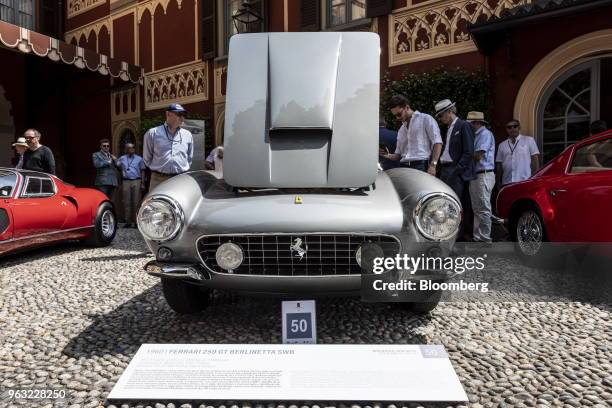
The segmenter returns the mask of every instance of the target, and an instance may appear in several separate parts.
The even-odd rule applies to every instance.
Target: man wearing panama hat
[[[28,148],[28,145],[25,138],[23,137],[19,137],[15,143],[12,143],[12,147],[16,149],[15,150],[19,157],[19,159],[15,167],[15,168],[19,169],[23,168],[23,155]]]
[[[474,167],[474,133],[469,123],[458,117],[455,103],[448,99],[444,99],[435,104],[435,116],[448,127],[446,138],[440,159],[440,179],[450,186],[460,199],[464,210],[464,217],[461,223],[458,239],[465,239],[469,233],[466,225],[471,225],[470,212],[471,207],[468,192],[469,182],[475,178]]]
[[[475,133],[474,158],[476,178],[470,181],[469,190],[471,202],[474,214],[473,237],[474,241],[482,242],[491,243],[491,196],[493,188],[495,184],[494,162],[495,156],[495,138],[491,131],[486,127],[487,123],[482,112],[473,111],[468,113],[466,121],[470,123]]]

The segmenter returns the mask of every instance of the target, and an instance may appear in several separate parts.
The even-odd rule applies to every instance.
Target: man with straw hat
[[[474,213],[473,240],[479,242],[484,242],[488,243],[492,242],[491,237],[491,218],[492,214],[491,203],[491,196],[495,183],[494,163],[495,155],[495,139],[493,133],[485,126],[488,124],[484,117],[484,112],[472,111],[468,113],[466,121],[470,123],[475,134],[474,157],[476,178],[469,183],[469,190],[472,207]]]
[[[464,213],[457,240],[469,240],[471,229],[471,206],[468,189],[470,180],[475,179],[474,168],[474,133],[469,123],[458,117],[455,103],[447,99],[435,103],[435,116],[448,127],[447,134],[440,159],[441,164],[440,179],[450,186],[460,199]]]
[[[17,164],[16,164],[15,168],[20,169],[24,168],[23,167],[23,155],[28,148],[28,145],[25,138],[23,137],[19,137],[16,142],[12,144],[12,147],[15,148],[16,153],[19,155],[19,159]]]

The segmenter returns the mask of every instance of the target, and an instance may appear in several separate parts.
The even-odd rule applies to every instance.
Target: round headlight
[[[443,194],[437,194],[432,196],[428,196],[422,199],[420,203],[416,207],[414,216],[417,227],[420,233],[427,238],[433,240],[445,240],[451,238],[458,231],[461,220],[461,209],[459,204],[450,196]]]
[[[236,269],[240,266],[243,261],[243,252],[240,246],[230,242],[228,242],[223,244],[217,249],[215,257],[218,265],[223,269],[228,271],[232,271]]]
[[[144,202],[139,211],[137,220],[138,222],[138,227],[141,232],[147,239],[157,241],[166,241],[174,238],[181,228],[183,223],[183,214],[178,204],[168,197],[154,197]]]

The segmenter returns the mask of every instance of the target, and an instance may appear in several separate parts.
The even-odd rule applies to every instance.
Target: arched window
[[[541,145],[544,163],[551,160],[568,146],[589,135],[589,126],[592,121],[599,119],[599,111],[600,89],[599,85],[600,73],[600,60],[595,59],[579,65],[565,72],[554,81],[545,93],[539,110],[540,118],[539,122],[541,130],[538,134],[542,135]]]

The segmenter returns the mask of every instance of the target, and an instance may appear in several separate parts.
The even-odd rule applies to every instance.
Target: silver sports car
[[[379,62],[379,37],[371,33],[263,33],[232,36],[230,45],[225,119],[223,175],[210,171],[187,172],[158,185],[145,199],[138,214],[138,227],[157,259],[144,266],[147,273],[161,278],[164,296],[171,307],[179,313],[194,313],[206,307],[213,289],[292,296],[313,296],[326,293],[343,294],[359,293],[363,274],[372,274],[372,257],[394,257],[398,254],[440,254],[440,247],[448,249],[456,237],[461,217],[460,201],[447,185],[425,172],[402,168],[378,172]],[[435,293],[415,309],[428,310],[435,307],[440,293]],[[432,274],[438,271],[420,271],[410,279],[417,279],[425,272]]]

